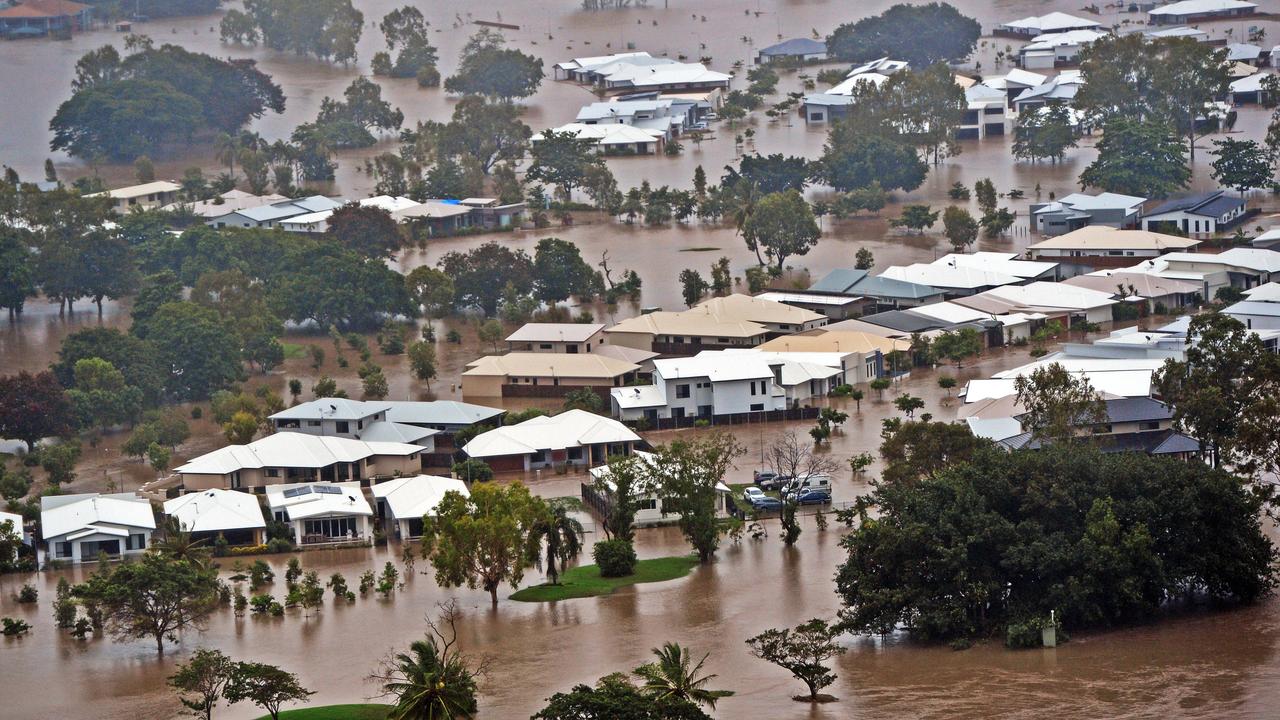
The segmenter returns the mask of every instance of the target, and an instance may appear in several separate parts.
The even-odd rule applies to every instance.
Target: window
[[[1144,422],[1139,422],[1139,430],[1147,431],[1152,430],[1158,430],[1160,426],[1159,421],[1148,421]]]
[[[750,384],[750,394],[754,396],[757,394],[755,381],[750,381],[749,386]]]
[[[657,510],[657,502],[656,498],[647,498],[645,499],[638,500],[636,504],[637,510]]]
[[[238,489],[242,488],[240,475],[239,471],[234,471],[236,472],[231,473],[231,489]]]
[[[717,338],[717,343],[722,344],[729,344],[730,342],[728,338],[727,338],[719,337],[721,338]]]
[[[68,542],[58,542],[55,546],[55,552],[57,557],[62,558],[67,558],[72,556],[72,543]]]
[[[688,384],[678,384],[676,387],[676,397],[679,399],[686,399],[690,397],[690,389]]]
[[[1093,425],[1092,430],[1093,434],[1108,434],[1112,432],[1112,428],[1111,424],[1107,423],[1105,424]]]
[[[763,411],[765,406],[761,403],[757,403],[750,406],[750,411],[754,412],[759,411]]]
[[[548,350],[552,349],[552,344],[548,343],[540,343],[539,345],[539,349]]]
[[[583,451],[581,447],[573,447],[567,449],[567,459],[574,461],[580,461],[583,457]]]
[[[126,550],[140,550],[145,549],[145,545],[146,543],[144,534],[130,534],[126,539]]]
[[[363,427],[363,421],[361,420],[357,422],[357,429],[362,431]]]
[[[352,537],[356,534],[357,524],[355,518],[329,518],[304,521],[304,535],[321,536],[328,538],[345,537]]]
[[[266,468],[265,471],[265,476],[268,478],[280,478],[280,470],[277,468]]]
[[[349,423],[346,421],[337,421],[336,424],[336,432],[345,434],[349,432]]]
[[[307,420],[306,423],[308,427],[321,427],[321,421],[315,420]]]

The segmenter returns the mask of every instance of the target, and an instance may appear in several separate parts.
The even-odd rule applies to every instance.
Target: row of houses
[[[561,62],[553,66],[553,77],[557,80],[566,80],[595,86],[607,93],[632,93],[646,91],[675,92],[704,91],[719,91],[729,88],[731,76],[710,70],[700,63],[686,63],[664,57],[655,57],[644,51],[634,51],[601,56],[583,57]]]
[[[1055,236],[1089,227],[1103,226],[1120,229],[1140,228],[1150,232],[1177,232],[1185,236],[1211,235],[1231,229],[1248,218],[1249,212],[1244,198],[1228,195],[1224,190],[1214,190],[1165,201],[1148,210],[1143,210],[1148,201],[1144,198],[1106,192],[1093,195],[1074,193],[1057,200],[1030,205],[1030,214],[1033,228],[1042,235]]]

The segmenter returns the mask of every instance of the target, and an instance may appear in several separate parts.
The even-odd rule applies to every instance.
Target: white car
[[[745,488],[742,494],[743,500],[750,504],[754,505],[757,500],[766,496],[764,492],[759,488],[754,486]]]

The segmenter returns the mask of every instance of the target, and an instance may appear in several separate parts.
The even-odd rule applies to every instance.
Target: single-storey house
[[[392,534],[387,530],[394,527],[396,537],[403,541],[421,537],[423,530],[424,516],[436,514],[436,509],[446,492],[456,492],[465,497],[469,497],[470,491],[462,480],[432,475],[419,475],[388,480],[372,486],[371,490],[377,506],[377,516],[382,520],[385,533]]]
[[[737,293],[710,299],[682,312],[655,312],[624,320],[605,330],[608,344],[626,346],[665,354],[692,355],[707,349],[717,349],[751,347],[778,336],[815,329],[828,323],[827,315],[764,298]]]
[[[1108,269],[1077,276],[1064,281],[1063,284],[1104,292],[1109,292],[1118,299],[1123,295],[1127,301],[1135,297],[1146,302],[1149,311],[1155,311],[1157,304],[1169,310],[1197,305],[1201,299],[1201,285],[1195,282],[1162,277],[1155,275],[1127,271],[1122,269]]]
[[[1060,33],[1077,30],[1093,30],[1101,27],[1098,22],[1061,12],[1051,12],[1042,16],[1033,16],[1012,21],[996,26],[993,34],[1021,38],[1032,38],[1051,33]]]
[[[1242,292],[1250,301],[1259,302],[1280,303],[1280,282],[1273,281],[1244,291]]]
[[[1228,102],[1234,105],[1255,104],[1263,104],[1267,99],[1267,92],[1264,87],[1264,81],[1274,73],[1262,71],[1229,82]]]
[[[616,499],[617,487],[611,477],[612,471],[608,465],[601,465],[588,470],[594,482],[582,484],[582,498],[585,503],[602,514],[606,513]],[[636,510],[633,523],[638,527],[649,527],[676,522],[679,518],[679,514],[675,513],[664,515],[661,497],[656,493],[644,493],[636,497]],[[733,501],[731,488],[719,481],[716,485],[716,516],[721,517],[726,516]],[[634,456],[651,468],[656,459],[652,454],[644,451],[637,451]],[[597,483],[605,487],[605,492],[600,492],[597,488]]]
[[[607,155],[647,155],[659,153],[665,144],[666,132],[623,124],[612,123],[606,124],[586,124],[575,122],[552,129],[557,133],[571,133],[577,138],[594,145],[600,153]],[[529,139],[533,145],[543,141],[543,133],[536,133]]]
[[[609,388],[625,385],[635,380],[639,365],[596,353],[580,354],[533,352],[513,352],[503,355],[484,356],[469,363],[461,376],[463,397],[560,397],[580,388],[589,388],[605,396]]]
[[[781,61],[800,62],[800,63],[824,61],[829,57],[825,41],[809,38],[792,38],[763,48],[758,51],[755,62],[760,65]]]
[[[1158,231],[1167,227],[1176,228],[1189,235],[1213,234],[1231,228],[1246,217],[1246,203],[1242,198],[1229,196],[1224,191],[1218,190],[1193,195],[1165,202],[1144,215],[1142,222],[1143,229]]]
[[[93,9],[91,5],[74,2],[70,0],[22,0],[0,10],[0,37],[9,38],[37,37],[43,35],[64,35],[74,31],[92,29]]]
[[[1060,65],[1070,65],[1077,64],[1084,49],[1107,34],[1094,29],[1078,29],[1037,36],[1028,44],[1019,50],[1019,64],[1025,69],[1050,69]]]
[[[1226,47],[1227,53],[1226,59],[1232,63],[1243,63],[1255,67],[1261,66],[1269,53],[1259,46],[1251,43],[1228,43]]]
[[[665,60],[658,58],[651,58],[650,53],[643,51],[634,51],[601,56],[595,56],[576,58],[558,63],[553,66],[553,76],[555,80],[571,80],[583,82],[588,79],[583,75],[594,69],[627,60],[639,62],[644,59]]]
[[[41,496],[41,530],[46,561],[54,560],[73,563],[89,562],[97,559],[100,553],[115,558],[141,554],[146,550],[156,526],[150,502],[132,493],[105,494],[88,493]]]
[[[1022,285],[1007,285],[994,288],[970,297],[955,298],[956,304],[996,315],[1015,313],[1040,313],[1050,319],[1061,318],[1067,326],[1080,319],[1094,324],[1112,321],[1112,307],[1117,303],[1110,293],[1072,286],[1057,282],[1038,281]]]
[[[1027,248],[1027,256],[1032,259],[1058,262],[1064,269],[1071,268],[1082,269],[1128,267],[1137,259],[1148,259],[1175,252],[1192,252],[1201,244],[1201,240],[1142,230],[1125,230],[1103,225],[1091,224],[1082,228],[1030,244]]]
[[[594,323],[541,323],[531,322],[524,325],[506,338],[509,351],[518,352],[567,353],[569,354],[591,353],[593,349],[604,344],[604,324]]]
[[[162,210],[191,213],[211,226],[217,226],[216,220],[232,212],[290,200],[285,196],[277,194],[257,195],[233,188],[211,199],[192,202],[180,201],[164,206]]]
[[[879,276],[873,276],[866,270],[850,268],[836,268],[808,288],[808,292],[866,297],[874,301],[875,307],[867,310],[882,310],[916,306],[944,300],[943,290],[926,285]]]
[[[700,63],[688,63],[670,62],[658,64],[639,64],[633,59],[626,59],[595,71],[598,75],[597,83],[607,90],[628,93],[648,90],[673,91],[728,89],[731,75],[710,70]]]
[[[585,125],[626,125],[649,131],[661,132],[665,142],[677,137],[696,121],[696,104],[681,102],[668,98],[655,97],[651,99],[647,97],[643,99],[630,99],[616,98],[608,102],[595,102],[581,108],[574,122]]]
[[[770,353],[783,358],[801,360],[839,369],[840,374],[832,378],[835,384],[862,384],[883,376],[889,372],[888,356],[894,352],[907,352],[910,348],[910,342],[894,339],[868,332],[824,328],[819,330],[775,339],[758,346],[755,350],[761,353]]]
[[[1137,29],[1147,40],[1154,40],[1170,38],[1185,38],[1194,40],[1198,42],[1208,42],[1210,39],[1209,33],[1201,29],[1184,26],[1176,26],[1150,30]]]
[[[959,297],[976,294],[995,287],[1023,282],[1023,279],[997,269],[988,269],[959,262],[935,263],[917,263],[906,266],[887,266],[881,274],[882,277],[925,285],[943,290],[947,298]]]
[[[1185,0],[1152,9],[1147,12],[1152,25],[1184,24],[1199,21],[1235,18],[1253,15],[1257,9],[1256,4],[1239,0]]]
[[[798,291],[767,291],[759,293],[754,297],[766,300],[782,303],[821,314],[834,321],[842,320],[862,315],[875,305],[875,300],[855,295],[848,295],[797,290]]]
[[[249,493],[215,488],[181,495],[165,501],[163,513],[175,518],[193,539],[205,540],[211,543],[220,535],[231,545],[257,545],[265,542],[265,521],[257,498]]]
[[[318,195],[294,199],[238,210],[211,220],[205,223],[218,228],[230,227],[251,228],[280,228],[285,220],[319,212],[331,211],[341,206],[343,202]]]
[[[155,209],[168,205],[176,201],[181,188],[178,184],[166,181],[156,181],[138,185],[119,188],[86,195],[86,197],[107,197],[111,199],[113,208],[117,213],[123,214],[135,206],[146,210]]]
[[[1246,300],[1234,304],[1225,309],[1223,313],[1231,316],[1243,323],[1249,330],[1280,330],[1280,303]]]
[[[342,437],[318,436],[300,432],[278,432],[245,445],[231,445],[195,458],[175,469],[185,489],[191,491],[211,488],[248,489],[261,494],[267,486],[301,482],[367,481],[374,478],[416,474],[423,468],[425,448],[409,443],[358,440]]]
[[[0,511],[0,529],[3,529],[6,523],[11,523],[13,532],[19,537],[21,544],[27,545],[31,545],[31,539],[25,528],[25,522],[23,516],[18,514]],[[16,559],[16,550],[15,549],[15,557],[9,559],[12,560]]]
[[[360,481],[338,483],[322,482],[276,485],[267,488],[267,500],[269,509],[275,521],[288,523],[293,531],[295,545],[302,545],[343,542],[372,541],[373,535],[371,520],[373,512],[362,491]]]
[[[565,465],[595,466],[606,462],[610,456],[630,454],[641,441],[640,437],[620,422],[585,411],[574,409],[552,416],[535,417],[515,425],[501,427],[478,435],[461,449],[469,457],[485,461],[494,471],[509,471],[530,470]]]
[[[468,220],[469,226],[483,228],[489,230],[520,226],[526,207],[524,202],[508,203],[502,203],[500,199],[494,198],[471,197],[461,199],[458,203],[469,210]]]
[[[1062,235],[1092,225],[1102,225],[1118,228],[1134,228],[1139,223],[1146,198],[1107,192],[1095,194],[1073,193],[1055,201],[1031,204],[1030,211],[1035,230],[1043,235],[1052,236]]]
[[[832,122],[846,116],[856,99],[849,95],[842,95],[827,93],[812,93],[805,96],[801,105],[801,113],[806,123],[816,124]]]

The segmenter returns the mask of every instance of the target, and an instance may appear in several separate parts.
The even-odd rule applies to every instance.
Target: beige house
[[[177,184],[166,181],[157,181],[91,194],[85,197],[109,197],[112,201],[114,210],[121,213],[126,212],[136,206],[145,209],[156,209],[175,202],[181,187]]]
[[[334,436],[318,436],[295,432],[280,432],[245,445],[231,445],[198,457],[175,469],[187,491],[215,488],[232,489],[251,489],[259,493],[268,485],[320,481],[357,481],[417,474],[422,470],[424,448],[418,445],[396,442],[364,441]]]
[[[1154,258],[1168,253],[1194,251],[1202,241],[1143,230],[1122,230],[1103,225],[1091,225],[1071,232],[1034,243],[1027,247],[1026,256],[1033,260],[1046,260],[1071,265],[1094,267],[1125,267],[1144,259]]]
[[[604,344],[604,325],[593,323],[527,323],[506,338],[510,352],[587,354]]]
[[[909,351],[910,341],[891,339],[866,332],[850,331],[817,331],[800,335],[793,335],[774,339],[759,346],[756,350],[778,354],[839,369],[841,373],[838,382],[848,384],[857,384],[869,382],[885,374],[889,369],[888,356],[895,351]]]
[[[551,397],[562,396],[575,389],[583,387],[593,388],[607,397],[608,389],[625,385],[635,379],[640,365],[599,354],[580,354],[541,352],[515,352],[504,355],[484,356],[468,364],[461,377],[464,398],[489,398],[509,396],[534,397]]]
[[[693,355],[706,350],[711,350],[753,347],[772,338],[819,328],[828,322],[827,316],[814,311],[763,298],[740,294],[709,299],[685,312],[656,312],[625,320],[605,330],[609,344],[625,346],[671,355]]]

